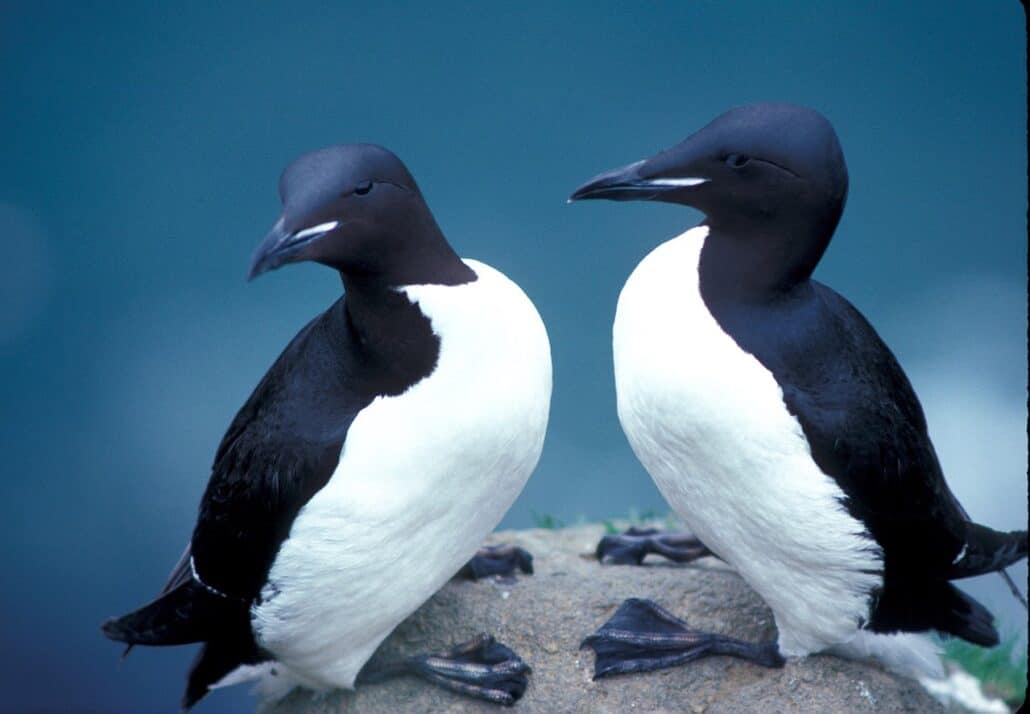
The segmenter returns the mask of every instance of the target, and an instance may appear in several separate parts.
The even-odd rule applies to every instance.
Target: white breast
[[[511,506],[539,459],[548,417],[552,378],[549,342],[541,319],[525,294],[501,273],[477,261],[466,261],[479,278],[461,286],[417,285],[402,289],[427,314],[442,345],[434,373],[397,397],[378,398],[358,415],[350,427],[339,465],[328,484],[301,510],[273,565],[261,604],[253,611],[253,626],[260,642],[298,682],[314,688],[352,687],[357,673],[385,637],[464,565]]]
[[[851,639],[869,613],[869,592],[880,584],[881,555],[862,527],[840,504],[844,492],[815,465],[798,421],[786,410],[781,389],[769,371],[753,356],[743,351],[710,315],[699,293],[697,265],[709,228],[700,226],[658,247],[633,271],[620,296],[614,326],[614,360],[619,418],[631,446],[671,506],[684,518],[700,539],[737,569],[773,610],[778,627],[780,652],[788,656],[804,655]]]

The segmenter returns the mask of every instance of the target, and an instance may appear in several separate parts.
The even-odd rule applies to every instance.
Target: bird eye
[[[733,168],[740,168],[748,164],[750,160],[749,156],[742,154],[735,154],[729,154],[725,159],[726,164]]]
[[[369,193],[373,187],[373,183],[370,181],[366,181],[359,184],[355,187],[354,192],[358,195],[365,195]]]

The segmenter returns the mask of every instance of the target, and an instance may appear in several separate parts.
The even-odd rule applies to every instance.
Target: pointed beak
[[[668,161],[663,153],[650,159],[642,160],[614,170],[600,174],[581,186],[569,197],[568,202],[592,199],[603,199],[620,201],[643,200],[669,200],[673,194],[679,195],[683,190],[695,187],[707,182],[709,178],[690,176],[685,177],[664,175],[664,165]]]
[[[338,227],[339,221],[331,221],[292,232],[285,230],[284,219],[280,218],[255,250],[248,274],[247,281],[252,280],[259,275],[288,263],[304,259],[304,247]]]

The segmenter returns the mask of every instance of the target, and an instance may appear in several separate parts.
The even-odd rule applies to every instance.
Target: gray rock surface
[[[626,597],[649,597],[699,629],[755,640],[776,636],[771,612],[730,568],[713,557],[680,566],[649,556],[646,567],[600,566],[591,554],[604,529],[600,525],[560,529],[496,533],[491,542],[512,542],[533,552],[536,574],[507,581],[451,582],[395,631],[375,656],[386,661],[417,653],[441,649],[481,632],[493,633],[533,667],[529,688],[515,709],[522,712],[712,712],[931,712],[944,710],[915,681],[898,678],[872,665],[820,655],[789,663],[782,669],[770,670],[727,657],[710,657],[675,669],[592,681],[593,652],[577,649],[581,640],[604,623]],[[460,697],[407,676],[390,682],[319,696],[300,690],[265,711],[277,714],[317,714],[397,712],[502,712],[506,709]]]

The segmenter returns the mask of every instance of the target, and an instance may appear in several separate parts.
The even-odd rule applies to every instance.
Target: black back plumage
[[[356,288],[304,328],[284,350],[235,417],[218,448],[191,542],[158,601],[105,625],[107,636],[132,644],[181,644],[200,641],[209,642],[194,667],[189,691],[203,695],[208,686],[240,664],[251,664],[265,659],[250,634],[249,609],[259,598],[275,556],[299,510],[327,483],[339,461],[340,452],[354,417],[377,396],[395,396],[432,372],[439,352],[439,341],[422,312],[403,295],[389,289],[371,297]],[[190,556],[199,580],[191,573]],[[361,327],[354,324],[356,310]]]
[[[420,310],[399,292],[387,290],[372,298],[351,293],[303,329],[284,351],[232,422],[216,453],[211,480],[204,495],[193,540],[193,555],[206,583],[237,598],[254,598],[265,581],[268,569],[298,510],[326,483],[337,465],[347,431],[355,416],[377,396],[396,396],[433,371],[439,350],[439,339]],[[368,327],[356,328],[351,315],[359,299],[374,302],[376,336],[368,334]],[[269,524],[256,530],[255,524]]]
[[[1026,556],[1026,533],[1001,534],[971,522],[947,485],[931,441],[922,407],[898,361],[863,316],[844,298],[818,281],[807,280],[774,299],[755,304],[705,294],[704,258],[702,254],[702,293],[713,316],[742,349],[756,357],[773,375],[783,391],[784,403],[801,425],[816,464],[840,486],[848,512],[864,525],[884,553],[884,581],[882,591],[873,594],[868,625],[874,631],[937,629],[986,646],[998,643],[991,616],[981,605],[949,584],[947,580],[993,571]]]

